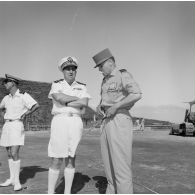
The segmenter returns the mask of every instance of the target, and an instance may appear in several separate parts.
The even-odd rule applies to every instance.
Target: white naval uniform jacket
[[[71,107],[67,107],[64,105],[62,105],[54,100],[51,95],[55,93],[61,93],[72,96],[75,96],[79,98],[90,98],[90,96],[87,91],[85,84],[83,84],[77,81],[75,81],[70,85],[63,79],[60,80],[52,83],[51,89],[49,93],[48,98],[52,99],[53,103],[52,114],[54,115],[64,113],[69,113],[80,114],[80,109]]]

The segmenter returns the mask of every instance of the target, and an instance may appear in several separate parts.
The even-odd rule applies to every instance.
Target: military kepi
[[[94,68],[98,67],[100,64],[112,57],[113,57],[113,56],[108,48],[107,48],[103,50],[98,53],[94,56],[93,55],[93,59],[96,64],[96,66]]]
[[[8,74],[5,74],[5,80],[4,78],[3,83],[7,83],[8,81],[12,81],[18,84],[22,79],[19,78]]]

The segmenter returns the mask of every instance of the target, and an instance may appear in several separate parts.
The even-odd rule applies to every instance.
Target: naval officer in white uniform
[[[5,96],[2,100],[0,104],[0,111],[4,112],[4,120],[5,122],[3,127],[0,141],[0,145],[6,148],[8,156],[8,161],[10,172],[10,178],[5,181],[5,182],[0,184],[0,187],[5,187],[10,185],[14,185],[14,190],[17,191],[22,189],[19,179],[20,168],[20,164],[21,160],[19,158],[19,154],[20,146],[24,145],[24,140],[25,138],[23,121],[25,117],[36,110],[39,106],[37,102],[27,93],[23,93],[18,89],[18,85],[21,79],[15,77],[10,75],[6,74],[3,83],[5,87],[9,94]]]
[[[48,178],[48,193],[52,195],[55,191],[55,187],[59,174],[63,159],[65,159],[65,167],[64,171],[65,183],[65,187],[64,194],[70,194],[75,171],[75,153],[78,145],[81,139],[83,127],[81,116],[84,108],[88,105],[88,101],[90,97],[87,91],[85,84],[75,81],[77,71],[78,63],[77,58],[69,56],[61,59],[58,65],[60,72],[61,70],[65,78],[53,82],[51,89],[49,93],[48,97],[52,99],[53,103],[52,113],[53,117],[51,124],[51,132],[50,139],[48,147],[48,156],[51,157],[51,165],[49,169]]]

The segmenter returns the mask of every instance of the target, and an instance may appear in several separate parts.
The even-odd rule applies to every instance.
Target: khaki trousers
[[[106,175],[108,181],[108,185],[106,193],[112,194],[116,193],[121,194],[133,194],[132,173],[131,167],[132,157],[132,134],[133,126],[131,117],[128,112],[124,113],[117,113],[114,118],[108,119],[103,120],[100,142],[101,140],[101,150],[104,167]]]

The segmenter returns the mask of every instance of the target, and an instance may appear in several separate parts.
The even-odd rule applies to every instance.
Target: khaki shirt
[[[27,93],[20,93],[19,88],[14,95],[13,97],[11,94],[5,96],[1,102],[0,104],[0,108],[5,108],[6,110],[4,117],[4,119],[8,119],[13,120],[20,119],[23,114],[28,110],[32,108],[33,104],[34,105],[38,103]]]
[[[115,68],[112,73],[108,76],[104,77],[101,88],[101,105],[104,106],[111,106],[120,101],[130,94],[141,94],[141,91],[138,85],[135,81],[130,73],[125,70],[121,72],[119,69]]]

